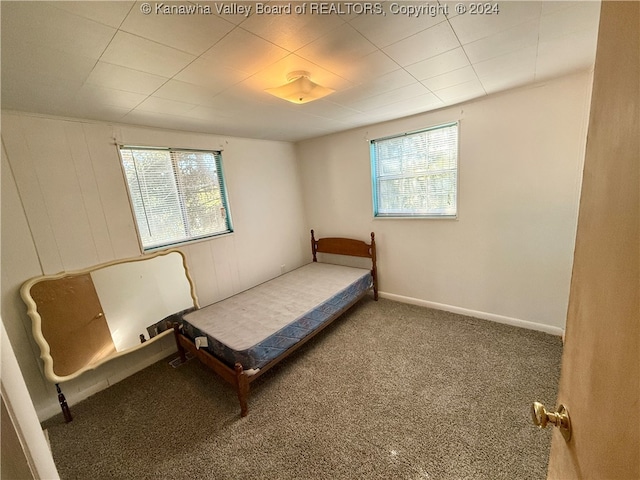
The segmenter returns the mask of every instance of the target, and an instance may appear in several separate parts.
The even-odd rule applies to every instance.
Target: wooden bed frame
[[[317,329],[302,339],[269,363],[258,370],[258,372],[250,376],[245,372],[242,364],[237,363],[231,368],[204,349],[197,349],[193,341],[180,332],[179,323],[173,323],[174,333],[181,363],[185,362],[187,352],[198,358],[202,363],[209,367],[236,390],[241,409],[242,418],[248,414],[248,400],[250,383],[256,380],[278,363],[305,344],[330,324],[358,301],[366,294],[367,290],[342,310],[334,315]],[[359,240],[344,238],[327,238],[315,239],[313,230],[311,230],[311,242],[313,258],[313,262],[317,262],[317,253],[325,253],[370,258],[372,262],[371,272],[373,280],[373,288],[374,299],[378,301],[378,291],[375,236],[372,231],[370,244]]]

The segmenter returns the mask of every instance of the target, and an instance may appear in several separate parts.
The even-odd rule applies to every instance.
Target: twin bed
[[[181,362],[186,361],[187,352],[196,357],[232,386],[237,391],[242,417],[248,414],[249,385],[275,365],[307,342],[372,290],[375,301],[378,297],[375,238],[371,232],[371,243],[347,238],[322,238],[316,240],[311,229],[313,262],[309,264],[219,302],[182,315],[181,320],[172,324]],[[371,269],[357,268],[318,262],[317,253],[363,257],[371,259]]]

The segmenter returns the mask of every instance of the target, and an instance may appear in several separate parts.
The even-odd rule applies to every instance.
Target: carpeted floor
[[[530,404],[537,400],[554,407],[560,366],[561,342],[558,337],[444,312],[383,300],[366,298],[325,331],[252,385],[248,416],[240,419],[236,393],[195,359],[175,369],[164,360],[72,407],[74,421],[65,425],[61,415],[45,422],[61,479],[510,479],[545,479],[551,432],[534,428],[529,415]]]

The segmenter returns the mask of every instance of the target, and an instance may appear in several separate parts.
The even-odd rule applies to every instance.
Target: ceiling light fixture
[[[266,92],[285,100],[298,104],[303,104],[326,96],[334,92],[335,90],[314,83],[310,78],[309,72],[305,71],[294,71],[287,75],[287,83],[278,87],[266,89]]]

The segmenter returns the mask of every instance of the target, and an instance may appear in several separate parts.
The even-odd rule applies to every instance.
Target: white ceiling
[[[459,2],[471,9],[471,2],[437,1],[423,2],[381,2],[383,14],[256,14],[257,2],[150,2],[152,14],[142,14],[143,2],[119,1],[1,1],[2,109],[15,110],[226,135],[294,141],[423,112],[592,67],[594,61],[600,1],[498,1],[499,14],[486,15],[456,14],[455,7]],[[337,91],[324,99],[302,105],[291,104],[265,93],[264,89],[284,83],[288,72],[307,69],[315,81]],[[427,6],[432,9],[448,7],[449,14],[410,16],[392,12],[393,5]],[[199,10],[194,15],[156,13],[156,6],[190,6]],[[217,13],[218,6],[252,6],[251,15]],[[320,2],[291,2],[292,8],[305,4],[307,9]],[[346,12],[348,3],[325,3]],[[285,5],[290,2],[269,2],[273,5]]]

